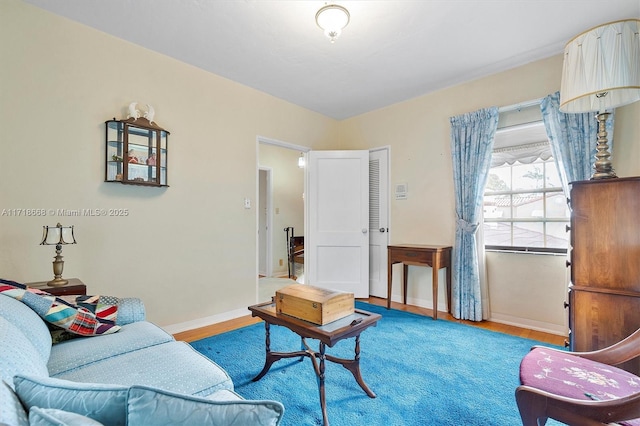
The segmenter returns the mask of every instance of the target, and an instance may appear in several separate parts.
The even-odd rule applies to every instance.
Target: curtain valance
[[[512,165],[518,162],[522,164],[528,164],[532,163],[538,159],[547,160],[552,157],[551,147],[548,141],[538,142],[521,145],[512,146],[494,149],[491,161],[491,168],[507,164]]]

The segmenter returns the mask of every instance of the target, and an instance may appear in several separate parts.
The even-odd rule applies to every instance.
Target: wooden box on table
[[[293,284],[276,291],[276,295],[275,299],[277,312],[307,321],[319,325],[324,325],[354,313],[355,302],[353,293],[330,290],[309,285]]]

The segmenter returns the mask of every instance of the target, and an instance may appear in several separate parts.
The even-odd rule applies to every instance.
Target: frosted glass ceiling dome
[[[325,35],[330,39],[331,43],[334,43],[336,38],[340,35],[342,30],[347,26],[350,20],[350,15],[347,9],[341,6],[334,4],[330,4],[319,9],[316,15],[316,22],[319,27],[324,30]]]

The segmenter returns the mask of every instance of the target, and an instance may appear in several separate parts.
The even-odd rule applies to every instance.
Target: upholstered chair
[[[542,426],[551,418],[570,425],[607,425],[612,424],[640,426],[640,377],[614,366],[640,356],[640,351],[640,328],[630,336],[616,344],[600,350],[589,352],[570,352],[536,345],[523,359],[520,366],[520,385],[516,390],[515,395],[523,426]]]

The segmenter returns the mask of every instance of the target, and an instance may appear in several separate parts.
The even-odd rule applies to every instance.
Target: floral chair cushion
[[[590,400],[606,400],[618,398],[640,392],[640,378],[622,369],[593,361],[573,355],[542,348],[534,348],[523,359],[520,366],[520,380],[522,384],[546,391],[550,393],[575,399]],[[640,418],[618,423],[622,425],[640,426]]]

